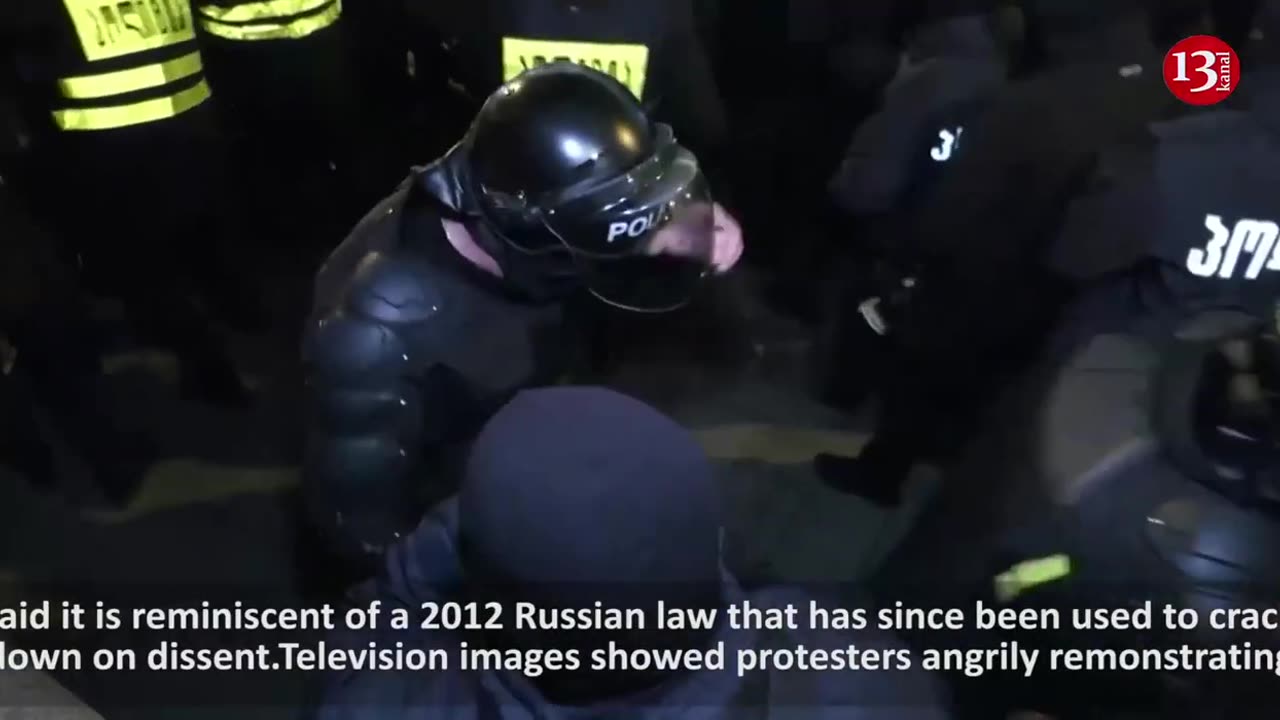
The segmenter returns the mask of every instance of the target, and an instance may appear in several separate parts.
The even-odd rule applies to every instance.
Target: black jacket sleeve
[[[418,522],[417,484],[423,480],[423,461],[439,443],[447,427],[442,396],[448,374],[437,361],[443,329],[449,325],[436,269],[419,256],[398,252],[393,242],[379,247],[377,240],[397,232],[399,205],[391,199],[375,209],[322,268],[317,279],[316,303],[304,339],[308,404],[304,486],[311,520],[332,539],[339,554],[361,558],[375,555]]]

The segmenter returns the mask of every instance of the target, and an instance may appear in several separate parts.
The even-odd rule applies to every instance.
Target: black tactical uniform
[[[571,63],[553,63],[502,86],[482,108],[466,138],[440,161],[415,171],[397,192],[377,206],[333,254],[318,275],[313,318],[305,336],[311,404],[305,483],[312,518],[347,558],[366,560],[418,521],[425,501],[451,489],[450,449],[466,442],[488,415],[519,388],[551,382],[564,370],[563,299],[584,287],[607,302],[625,308],[659,311],[681,306],[709,268],[711,245],[710,199],[693,155],[676,144],[669,127],[651,124],[625,86]],[[500,279],[462,256],[457,233],[461,226],[500,268]],[[442,218],[463,223],[450,231]]]
[[[30,172],[24,181],[36,215],[81,254],[88,279],[124,301],[141,331],[178,353],[186,387],[211,399],[242,401],[244,392],[206,313],[192,296],[240,321],[251,313],[241,301],[241,286],[222,275],[225,244],[238,208],[228,189],[210,87],[206,81],[188,1],[99,3],[76,0],[63,3],[23,0],[5,5],[0,31],[1,61],[16,71],[18,93],[32,136]]]
[[[892,286],[911,274],[914,251],[898,230],[927,199],[940,176],[962,149],[965,129],[988,102],[988,98],[1005,84],[1013,59],[1009,50],[1015,45],[1001,26],[1001,15],[991,11],[996,3],[985,2],[986,12],[976,12],[979,3],[969,3],[971,14],[940,16],[917,29],[899,76],[886,89],[881,108],[858,128],[829,187],[834,204],[849,217],[848,229],[858,237],[845,239],[837,251],[856,268],[840,263],[835,281],[838,291],[825,321],[831,346],[825,349],[823,398],[838,405],[853,406],[862,400],[857,380],[848,390],[847,355],[868,352],[863,342],[841,342],[864,336],[849,325],[864,323],[861,312],[875,312],[863,304],[867,298],[893,292]],[[947,1],[940,6],[954,13],[957,3]]]
[[[891,502],[915,457],[950,450],[960,438],[957,418],[977,405],[989,384],[1019,362],[1018,350],[1037,347],[1035,339],[1064,296],[1064,284],[1040,268],[1046,240],[1056,229],[1066,203],[1088,178],[1099,152],[1139,133],[1149,122],[1178,109],[1161,78],[1161,52],[1151,44],[1149,23],[1117,2],[1085,7],[1046,0],[1039,9],[1047,53],[1060,64],[999,94],[966,136],[967,147],[941,181],[934,196],[906,230],[923,260],[910,292],[893,307],[877,308],[894,348],[893,371],[886,376],[881,368],[850,368],[850,372],[881,379],[884,396],[879,433],[854,465],[821,456],[820,471],[834,484],[853,488],[855,475],[865,475],[869,493]],[[886,330],[867,325],[869,340]],[[1094,12],[1092,21],[1080,17],[1081,11]]]
[[[257,222],[279,228],[263,235],[323,248],[398,180],[405,167],[384,168],[398,135],[371,103],[355,67],[343,0],[193,0],[195,19],[203,33],[202,45],[212,84],[236,137]]]
[[[656,117],[673,125],[684,141],[704,156],[724,141],[726,119],[707,51],[699,35],[692,0],[663,0],[649,4],[612,0],[492,0],[460,5],[409,0],[406,4],[415,37],[412,41],[416,72],[433,86],[425,90],[430,95],[439,87],[450,86],[448,105],[458,108],[454,127],[442,127],[446,141],[452,138],[493,88],[536,64],[567,59],[610,74],[639,96]],[[438,108],[431,119],[433,125],[441,122]]]
[[[1277,376],[1276,302],[1280,297],[1280,201],[1270,190],[1280,179],[1280,72],[1254,65],[1238,95],[1240,107],[1203,109],[1180,119],[1153,124],[1143,142],[1104,155],[1083,194],[1070,205],[1048,257],[1053,271],[1071,279],[1075,294],[1056,327],[1040,372],[1019,381],[980,430],[980,438],[910,539],[891,556],[880,579],[885,597],[908,600],[913,592],[940,606],[992,591],[991,576],[1017,561],[1059,554],[1070,555],[1071,572],[1019,599],[1041,607],[1135,607],[1147,600],[1200,610],[1202,624],[1211,608],[1273,607],[1280,592],[1275,580],[1280,558],[1274,551],[1280,531]],[[1042,676],[1031,695],[1052,716],[1082,707],[1164,700],[1163,717],[1267,717],[1275,675],[1264,673],[1121,673],[1091,678]],[[1047,643],[1131,648],[1218,645],[1225,640],[1274,650],[1271,633],[1138,631],[1125,635],[1052,636]],[[1003,698],[1022,681],[995,675]],[[997,641],[983,633],[977,647]]]
[[[125,503],[142,478],[142,472],[150,459],[147,447],[120,432],[100,392],[101,358],[87,303],[82,294],[74,270],[58,256],[56,238],[39,225],[23,205],[21,195],[0,175],[0,308],[0,461],[22,472],[34,484],[45,489],[54,486],[57,467],[51,446],[43,435],[36,408],[43,407],[72,450],[83,456],[103,493],[114,503]]]
[[[939,18],[917,29],[898,77],[886,88],[881,108],[857,129],[830,187],[835,203],[853,216],[880,216],[910,210],[935,182],[938,169],[950,162],[962,146],[963,130],[980,111],[986,99],[1005,84],[1010,68],[1009,45],[1000,34],[994,13],[976,13]]]
[[[1054,271],[1083,286],[1153,260],[1159,264],[1148,270],[1158,282],[1136,295],[1127,313],[1106,312],[1114,326],[1124,327],[1134,314],[1149,315],[1152,306],[1176,306],[1191,311],[1216,307],[1234,307],[1258,316],[1270,315],[1270,306],[1280,294],[1280,258],[1274,238],[1279,206],[1269,189],[1280,154],[1280,72],[1258,69],[1251,72],[1248,107],[1214,110],[1154,125],[1144,143],[1109,152],[1100,163],[1090,190],[1074,202],[1061,236],[1046,259]]]

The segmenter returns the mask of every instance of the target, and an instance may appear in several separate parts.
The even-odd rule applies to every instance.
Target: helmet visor
[[[656,155],[622,176],[582,194],[563,199],[542,215],[545,226],[570,250],[589,290],[604,302],[633,311],[654,312],[670,311],[687,303],[712,268],[715,228],[712,196],[694,155],[672,141],[662,143]]]

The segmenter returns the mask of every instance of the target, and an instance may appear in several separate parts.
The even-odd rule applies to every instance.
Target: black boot
[[[147,469],[156,458],[155,448],[143,437],[122,430],[106,403],[96,378],[81,378],[77,385],[65,380],[63,388],[45,395],[59,430],[89,467],[95,483],[106,500],[112,507],[126,507],[141,485]],[[72,402],[62,401],[67,390],[76,399]]]
[[[901,491],[905,485],[914,462],[914,456],[889,442],[872,439],[858,457],[844,457],[821,453],[814,459],[814,468],[823,483],[841,493],[855,495],[882,507],[890,508],[898,506],[901,501]]]
[[[144,471],[154,455],[145,443],[121,431],[103,393],[100,357],[96,334],[83,305],[68,297],[65,302],[45,306],[26,320],[16,338],[20,351],[16,368],[30,379],[34,401],[48,410],[56,430],[63,435],[73,451],[89,465],[101,490],[114,505],[128,502],[142,481]],[[38,467],[44,462],[37,455],[30,458]]]

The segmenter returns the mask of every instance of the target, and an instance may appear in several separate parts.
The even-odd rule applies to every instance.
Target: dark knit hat
[[[674,421],[640,401],[600,387],[559,387],[522,392],[492,418],[475,441],[460,494],[460,528],[468,574],[501,583],[555,588],[557,593],[578,584],[600,587],[625,587],[624,596],[644,595],[643,586],[675,587],[719,582],[719,505],[710,461],[690,433]],[[574,603],[576,598],[546,598],[550,601]]]

